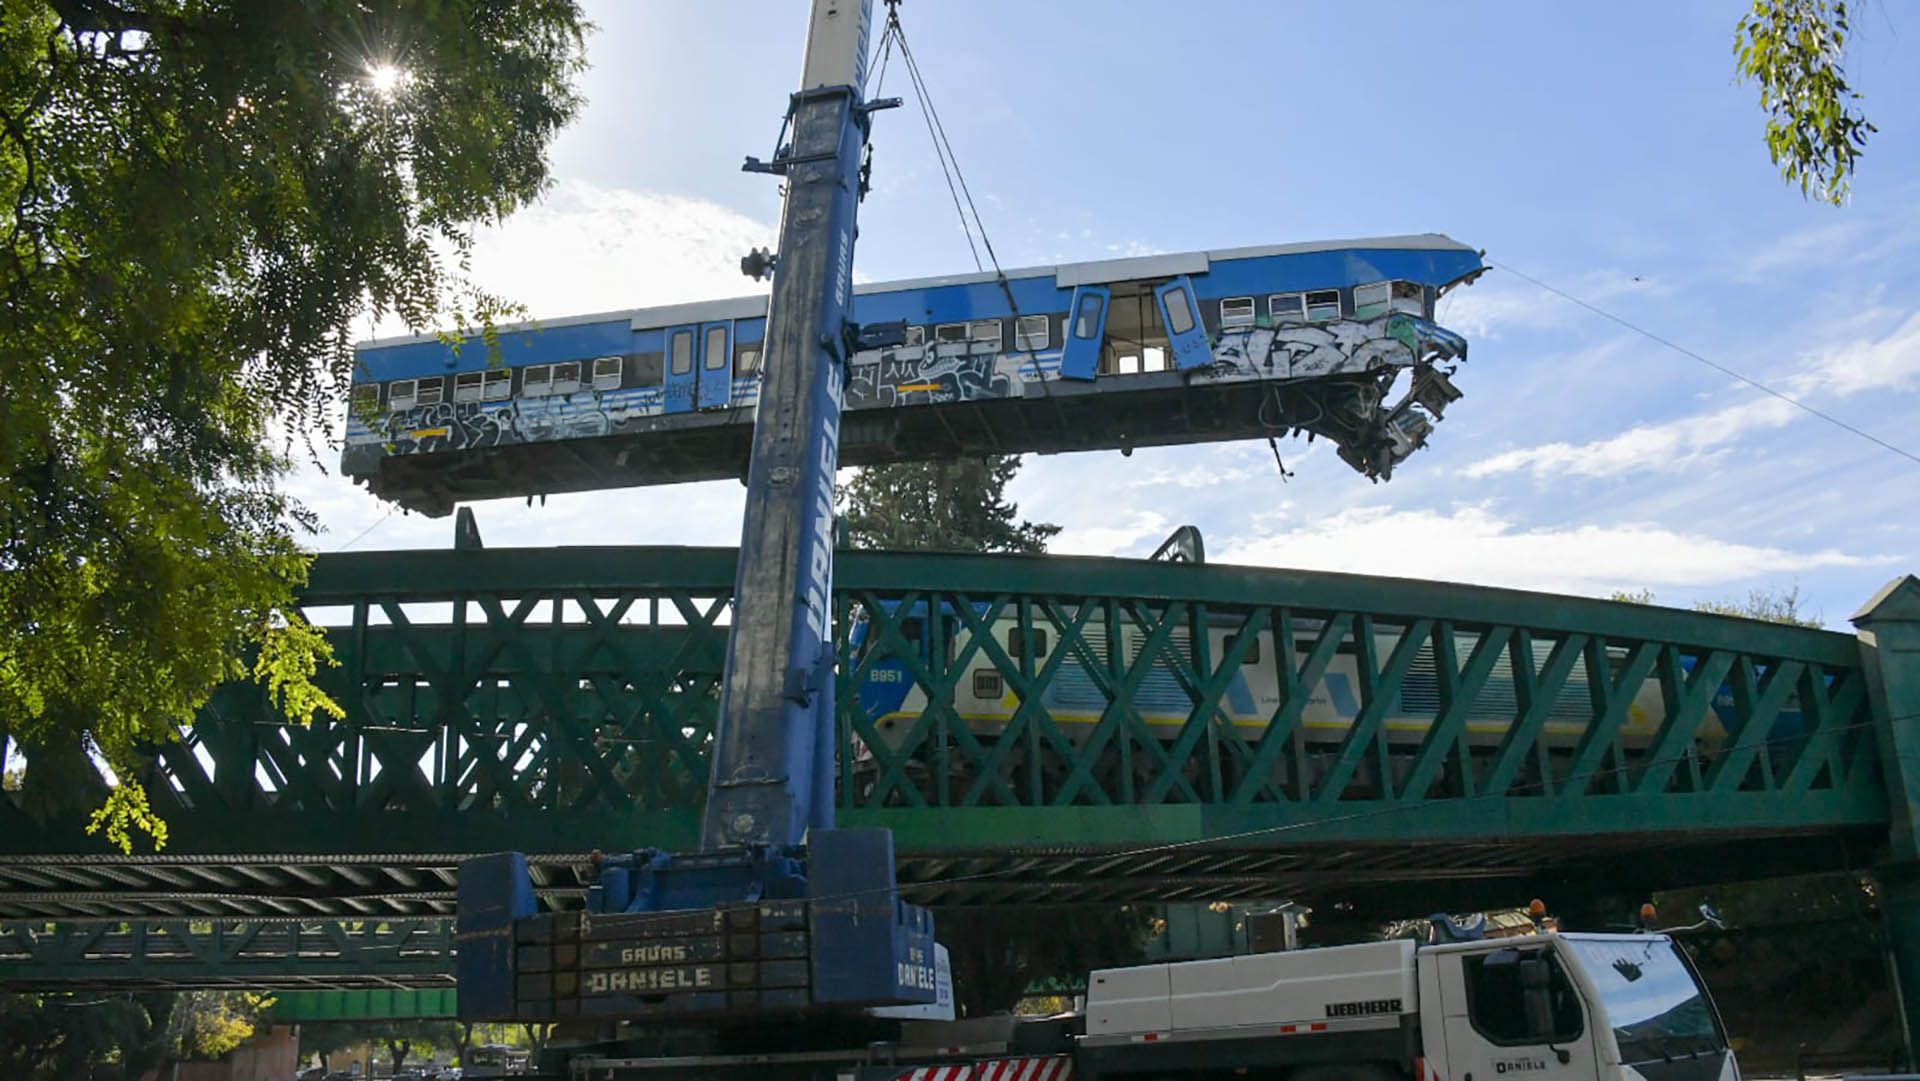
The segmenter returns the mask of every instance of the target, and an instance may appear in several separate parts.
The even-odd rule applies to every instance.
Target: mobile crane
[[[800,90],[791,97],[783,143],[770,161],[748,160],[747,169],[783,176],[786,193],[777,255],[754,253],[742,270],[773,273],[764,367],[755,427],[729,640],[699,853],[679,855],[648,849],[602,857],[583,912],[539,913],[523,855],[504,852],[463,861],[457,882],[457,978],[462,1019],[534,1022],[578,1018],[745,1016],[932,1002],[936,992],[936,956],[931,917],[898,897],[890,833],[884,830],[834,828],[834,654],[832,640],[833,491],[846,363],[851,351],[891,344],[885,328],[863,332],[849,324],[855,227],[870,116],[898,100],[862,100],[872,20],[871,0],[813,0]]]
[[[834,828],[832,586],[834,477],[845,365],[853,350],[897,343],[904,330],[848,325],[855,226],[870,113],[898,102],[862,100],[872,0],[813,0],[803,77],[787,116],[791,140],[751,170],[782,174],[788,183],[777,254],[753,253],[742,269],[774,276],[728,649],[700,852],[676,855],[649,849],[599,858],[585,911],[539,913],[523,856],[507,852],[463,861],[457,886],[458,1006],[465,1021],[567,1022],[578,1034],[614,1035],[620,1021],[647,1038],[577,1047],[552,1057],[543,1073],[585,1079],[692,1077],[732,1081],[1067,1081],[1079,1077],[1227,1078],[1259,1074],[1291,1081],[1489,1081],[1520,1073],[1535,1081],[1734,1081],[1738,1071],[1712,1004],[1685,955],[1667,935],[1537,934],[1491,941],[1438,917],[1430,945],[1404,940],[1094,971],[1084,1014],[1034,1020],[1005,1017],[951,1021],[951,993],[928,914],[900,900],[888,833]],[[700,1038],[731,1025],[733,1041]]]

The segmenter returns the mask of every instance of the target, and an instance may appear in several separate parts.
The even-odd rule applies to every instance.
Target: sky
[[[1457,401],[1424,449],[1378,486],[1349,470],[1324,443],[1282,442],[1286,478],[1263,441],[1029,458],[1011,490],[1024,517],[1061,524],[1054,552],[1144,556],[1181,523],[1202,529],[1210,560],[1435,579],[1592,595],[1639,589],[1677,607],[1796,587],[1813,613],[1838,629],[1885,581],[1920,568],[1920,466],[1627,328],[1637,326],[1907,450],[1920,454],[1920,6],[1879,2],[1858,10],[1846,67],[1877,130],[1846,208],[1811,203],[1782,181],[1767,155],[1756,88],[1734,81],[1732,39],[1746,0],[1576,5],[1477,2],[1344,4],[906,1],[901,20],[1004,267],[1334,238],[1440,232],[1484,250],[1494,271],[1442,301],[1437,320],[1470,339]],[[539,319],[754,293],[736,264],[750,247],[775,245],[777,182],[738,169],[744,155],[768,156],[799,71],[807,2],[592,3],[585,110],[552,147],[553,185],[544,200],[480,235],[473,274]],[[874,189],[861,208],[855,277],[872,282],[974,269],[929,138],[896,58],[882,90],[910,100],[876,119]],[[728,481],[475,504],[489,547],[583,544],[737,544],[743,488]],[[452,521],[397,513],[332,471],[305,464],[291,483],[324,524],[318,550],[447,547]],[[1614,315],[1616,323],[1542,289],[1531,277]]]

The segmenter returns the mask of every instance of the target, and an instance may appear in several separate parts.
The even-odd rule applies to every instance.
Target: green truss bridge
[[[1135,560],[846,552],[836,566],[841,649],[838,811],[843,823],[891,827],[910,896],[931,905],[1292,897],[1360,915],[1405,915],[1547,896],[1633,898],[1659,888],[1847,867],[1880,874],[1898,942],[1920,944],[1920,855],[1914,844],[1920,773],[1920,579],[1902,578],[1863,607],[1852,635],[1605,601],[1389,578]],[[697,836],[735,560],[732,549],[558,548],[365,553],[322,556],[303,601],[341,660],[321,681],[348,711],[345,721],[292,725],[252,685],[223,688],[178,742],[152,748],[142,776],[171,833],[164,853],[120,855],[83,831],[94,794],[76,791],[65,810],[9,792],[0,812],[0,986],[446,986],[456,863],[467,854],[515,848],[531,854],[543,904],[577,904],[595,848],[692,847]]]

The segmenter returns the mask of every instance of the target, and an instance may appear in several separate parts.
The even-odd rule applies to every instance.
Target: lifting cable
[[[887,0],[888,14],[881,41],[881,56],[874,81],[874,95],[880,92],[893,48],[897,44],[912,86],[977,271],[984,273],[985,268],[980,259],[980,248],[984,248],[996,281],[1007,301],[1015,323],[1016,347],[1021,313],[1009,280],[999,262],[957,159],[918,64],[906,40],[898,12],[900,0]],[[1046,371],[1039,363],[1038,351],[1016,350],[1016,352],[1031,352],[1034,369],[1044,395],[1051,399]],[[977,247],[974,238],[976,230],[980,236]]]

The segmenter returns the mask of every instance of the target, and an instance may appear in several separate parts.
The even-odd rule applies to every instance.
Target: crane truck
[[[731,1052],[715,1045],[638,1042],[628,1053],[571,1053],[553,1075],[593,1081],[700,1078],[709,1081],[1099,1081],[1108,1077],[1177,1081],[1255,1077],[1291,1081],[1738,1081],[1738,1069],[1717,1012],[1685,951],[1667,934],[1536,933],[1489,939],[1436,917],[1433,943],[1404,939],[1097,970],[1089,975],[1084,1010],[1043,1019],[1007,1015],[951,1021],[903,1020],[834,1046],[795,1051]]]

